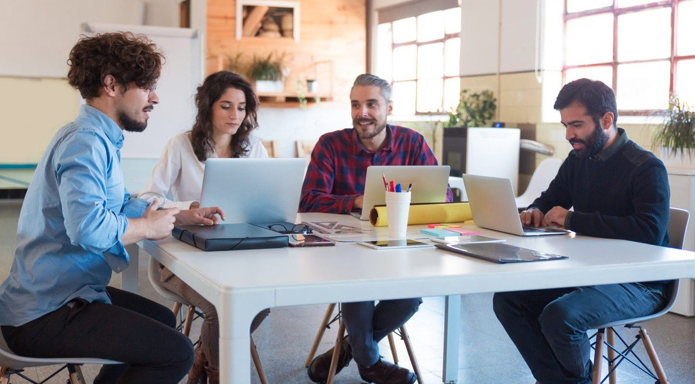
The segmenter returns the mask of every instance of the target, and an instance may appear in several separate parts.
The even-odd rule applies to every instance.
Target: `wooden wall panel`
[[[266,55],[271,52],[285,52],[287,64],[290,70],[288,77],[285,81],[285,93],[294,93],[296,79],[304,80],[313,69],[316,62],[333,61],[333,101],[343,103],[349,100],[349,90],[356,76],[366,71],[366,0],[300,0],[300,42],[287,38],[244,38],[236,41],[236,0],[208,0],[207,15],[207,63],[217,63],[216,56],[234,55],[241,51],[243,62],[250,62],[254,54],[259,55]],[[322,96],[328,91],[329,85],[320,79],[319,86]],[[213,73],[218,68],[206,68],[206,73]]]

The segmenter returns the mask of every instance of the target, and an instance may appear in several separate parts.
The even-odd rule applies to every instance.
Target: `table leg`
[[[127,245],[126,249],[130,257],[130,261],[129,265],[121,274],[121,289],[134,293],[138,293],[138,283],[139,261],[140,247],[136,242],[135,244]]]
[[[232,316],[224,310],[218,310],[219,322],[221,329],[221,333],[219,341],[220,363],[220,383],[231,384],[247,384],[251,382],[251,377],[250,366],[251,362],[250,353],[250,344],[251,340],[249,331],[251,320],[245,322],[244,332],[237,332],[233,332],[238,323],[244,323],[243,319],[238,317]]]
[[[458,365],[459,345],[460,323],[461,295],[450,295],[445,297],[445,312],[443,366],[443,382],[449,384],[456,384],[458,377]]]

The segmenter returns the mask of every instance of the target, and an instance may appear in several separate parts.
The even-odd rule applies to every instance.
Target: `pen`
[[[402,188],[400,183],[399,183],[397,184],[396,184],[395,188],[395,192],[400,192],[398,193],[402,192]]]
[[[411,192],[412,187],[412,183],[410,183],[408,187],[406,192]]]
[[[382,177],[384,185],[386,191],[388,191],[388,184],[384,173],[382,173]]]
[[[389,187],[388,191],[393,192],[395,191],[395,183],[392,179],[389,183]]]

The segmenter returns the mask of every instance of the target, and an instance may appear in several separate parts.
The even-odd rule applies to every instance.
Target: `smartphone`
[[[394,249],[413,248],[428,247],[432,248],[434,245],[410,239],[393,239],[391,240],[383,240],[360,242],[358,244],[375,249],[381,250],[384,249]]]
[[[309,234],[305,235],[299,234],[294,234],[289,236],[289,245],[292,247],[302,247],[325,246],[334,246],[335,242],[318,236]]]

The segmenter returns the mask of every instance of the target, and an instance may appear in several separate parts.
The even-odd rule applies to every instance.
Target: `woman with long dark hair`
[[[151,178],[139,197],[148,200],[158,199],[164,202],[163,207],[194,208],[199,206],[205,163],[208,158],[268,158],[267,152],[259,139],[251,133],[258,127],[257,119],[258,100],[250,84],[240,75],[225,70],[208,76],[198,89],[195,99],[198,112],[195,123],[191,130],[180,134],[170,140],[152,174]],[[160,265],[162,283],[169,290],[183,297],[202,311],[205,315],[199,343],[196,348],[195,362],[189,373],[188,384],[209,383],[214,384],[219,383],[219,326],[215,307],[166,268]],[[252,322],[251,333],[257,328],[270,311],[265,309]]]

